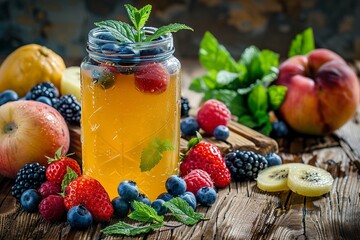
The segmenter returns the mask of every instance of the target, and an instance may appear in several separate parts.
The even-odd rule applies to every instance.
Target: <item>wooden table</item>
[[[210,220],[201,222],[193,226],[183,226],[172,228],[165,227],[155,232],[135,238],[133,239],[326,239],[360,239],[360,182],[358,178],[360,173],[360,107],[353,119],[332,135],[321,137],[291,136],[285,139],[275,139],[279,148],[279,153],[285,162],[302,162],[321,167],[329,171],[336,178],[331,192],[320,197],[304,197],[289,191],[274,193],[265,193],[257,188],[255,182],[232,183],[229,187],[219,190],[218,199],[215,205],[209,208],[198,207],[196,211],[202,213]],[[27,239],[122,239],[122,237],[106,236],[98,232],[110,223],[94,224],[86,231],[73,231],[66,222],[50,223],[44,221],[38,213],[30,214],[21,210],[15,200],[11,195],[10,188],[14,181],[0,176],[0,240]],[[191,62],[185,62],[184,68],[184,94],[190,98],[192,105],[196,105],[201,97],[191,95],[192,93],[186,90],[189,80],[202,71]],[[119,219],[112,219],[111,223],[115,223]],[[178,224],[173,221],[169,224]]]

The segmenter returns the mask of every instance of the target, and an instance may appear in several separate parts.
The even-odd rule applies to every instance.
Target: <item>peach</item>
[[[359,82],[354,72],[338,54],[326,49],[315,49],[306,56],[295,56],[287,60],[280,65],[278,78],[274,84],[286,86],[288,88],[285,99],[277,113],[291,128],[300,133],[315,135],[321,135],[330,133],[341,127],[344,124],[354,115],[358,106],[360,97]]]

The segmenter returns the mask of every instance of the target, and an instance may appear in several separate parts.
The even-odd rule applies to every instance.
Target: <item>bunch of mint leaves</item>
[[[144,42],[148,42],[158,38],[163,35],[172,32],[176,32],[184,29],[193,31],[193,29],[183,24],[175,23],[164,26],[159,27],[153,34],[149,35],[145,34],[144,27],[150,16],[152,8],[150,4],[146,5],[140,9],[137,8],[129,4],[125,4],[124,6],[127,12],[129,18],[133,26],[127,23],[119,21],[113,20],[108,20],[94,23],[96,26],[104,28],[110,32],[115,38],[121,42],[127,43]]]
[[[135,201],[133,202],[134,211],[129,214],[128,217],[133,220],[140,222],[135,224],[130,224],[123,221],[120,221],[101,230],[101,232],[107,235],[118,235],[135,236],[153,231],[158,229],[164,226],[169,227],[178,227],[165,224],[164,216],[159,216],[155,210],[151,207],[141,202]],[[162,204],[169,209],[171,213],[176,219],[178,221],[186,225],[193,225],[202,220],[206,220],[201,213],[196,213],[188,203],[184,200],[179,197],[176,197]]]
[[[214,99],[221,101],[228,107],[232,114],[238,118],[238,122],[261,132],[266,135],[269,135],[272,129],[269,116],[269,111],[276,110],[282,103],[286,93],[286,87],[270,85],[276,79],[278,74],[279,54],[268,50],[264,50],[260,51],[257,47],[251,46],[245,49],[242,54],[240,60],[236,61],[234,59],[224,46],[220,44],[214,36],[210,32],[206,32],[200,44],[199,57],[201,65],[208,71],[205,75],[195,78],[192,82],[189,88],[194,91],[204,93],[203,100]]]
[[[277,110],[283,102],[286,95],[287,88],[284,86],[274,85],[273,82],[278,78],[279,54],[267,49],[263,50],[259,50],[256,46],[250,46],[244,50],[239,60],[237,62],[227,50],[210,32],[206,32],[200,44],[199,55],[200,64],[208,71],[204,75],[193,79],[189,89],[196,92],[203,93],[203,100],[216,99],[224,103],[229,109],[233,116],[237,116],[237,121],[242,124],[258,131],[268,136],[272,130],[272,126],[270,119],[269,112]],[[314,43],[312,29],[307,29],[302,33],[298,34],[292,42],[290,48],[288,57],[305,54],[314,49]]]

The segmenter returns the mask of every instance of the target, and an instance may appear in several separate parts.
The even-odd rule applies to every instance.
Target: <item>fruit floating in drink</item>
[[[140,191],[153,200],[161,193],[165,191],[164,184],[169,176],[178,172],[180,133],[180,63],[173,55],[174,49],[172,36],[170,32],[190,28],[181,24],[174,24],[158,28],[144,27],[145,22],[143,16],[147,19],[151,9],[150,4],[139,10],[129,5],[124,5],[135,28],[125,23],[112,20],[96,23],[97,27],[90,31],[87,49],[89,56],[84,59],[81,66],[82,116],[82,143],[83,173],[97,179],[105,187],[111,198],[118,196],[117,187],[120,181],[131,180],[136,181]],[[143,17],[135,19],[134,15]],[[118,31],[125,28],[124,32]]]

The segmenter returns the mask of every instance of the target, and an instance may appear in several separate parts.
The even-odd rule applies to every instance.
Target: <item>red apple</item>
[[[278,78],[274,84],[286,86],[288,88],[285,99],[278,112],[281,118],[294,130],[301,133],[315,135],[321,135],[329,133],[339,128],[353,116],[359,103],[359,96],[360,94],[358,78],[354,72],[338,54],[326,49],[318,49],[311,51],[307,56],[295,56],[288,59],[280,65]]]
[[[53,156],[57,149],[62,146],[63,153],[67,153],[70,142],[69,130],[64,119],[57,110],[41,102],[20,100],[19,101],[9,102],[0,106],[0,175],[11,178],[15,178],[17,172],[27,163],[38,162],[42,165],[47,166],[47,160],[46,156]]]

